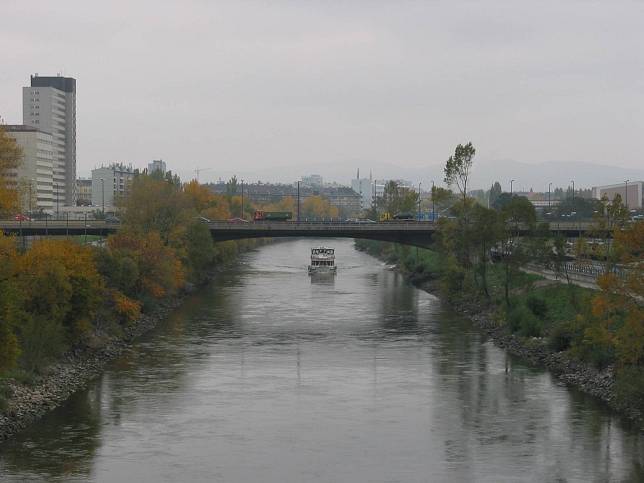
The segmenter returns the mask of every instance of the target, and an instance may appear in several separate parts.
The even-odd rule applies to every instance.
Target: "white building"
[[[608,199],[612,201],[616,194],[620,195],[622,200],[629,209],[640,209],[643,207],[644,199],[644,181],[627,181],[617,184],[593,187],[592,190],[592,196],[596,199],[601,199],[605,194]]]
[[[44,211],[51,212],[55,205],[55,200],[53,180],[53,170],[54,156],[52,135],[30,126],[20,125],[8,125],[4,127],[9,137],[13,138],[22,150],[23,156],[21,164],[9,173],[12,183],[16,184],[20,193],[22,209],[23,212]]]
[[[364,178],[360,179],[351,179],[351,187],[356,193],[360,194],[361,198],[361,208],[365,209],[370,207],[373,199],[373,184],[371,180]]]
[[[127,166],[121,163],[114,163],[108,166],[105,166],[92,170],[92,193],[91,195],[92,205],[101,208],[113,208],[119,197],[126,196],[130,189],[133,180],[136,174],[131,164]]]
[[[51,133],[53,152],[53,175],[54,197],[58,197],[60,203],[67,205],[75,205],[76,168],[76,79],[61,76],[49,77],[41,77],[37,74],[31,77],[31,87],[23,87],[23,124]]]
[[[148,174],[152,174],[154,172],[159,172],[164,175],[165,175],[166,171],[166,164],[163,160],[159,159],[160,160],[153,160],[152,162],[148,163]]]

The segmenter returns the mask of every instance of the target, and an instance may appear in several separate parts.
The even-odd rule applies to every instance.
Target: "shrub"
[[[526,301],[527,306],[534,315],[538,317],[543,318],[547,315],[548,308],[545,300],[541,298],[534,295],[529,295]]]
[[[549,335],[549,346],[553,351],[558,352],[564,351],[570,348],[574,339],[575,339],[577,335],[571,323],[567,322],[563,322],[555,325],[552,329]]]
[[[525,305],[513,305],[508,311],[508,324],[512,332],[516,332],[525,337],[541,337],[543,334],[543,322],[536,317]]]
[[[617,400],[622,404],[635,407],[644,414],[644,368],[637,366],[624,366],[616,373],[616,384],[615,388]]]

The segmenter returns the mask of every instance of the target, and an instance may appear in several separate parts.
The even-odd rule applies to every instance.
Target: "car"
[[[105,222],[108,224],[118,224],[120,223],[120,219],[118,217],[114,216],[108,216],[105,218]]]
[[[30,217],[26,215],[22,214],[19,214],[15,215],[15,220],[18,221],[31,221]]]
[[[228,223],[248,223],[248,220],[247,220],[237,217],[233,218],[227,219]]]

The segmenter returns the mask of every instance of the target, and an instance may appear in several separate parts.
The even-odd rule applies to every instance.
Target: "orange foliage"
[[[133,234],[125,232],[121,232],[108,238],[108,249],[118,254],[123,254],[132,258],[138,264],[140,277],[139,282],[139,291],[150,295],[159,299],[168,293],[174,293],[185,284],[185,269],[173,250],[164,244],[158,232],[151,232],[144,234]]]
[[[625,229],[616,229],[614,235],[615,250],[624,269],[624,275],[620,276],[610,273],[599,277],[597,283],[601,290],[592,300],[592,314],[597,320],[596,328],[586,330],[586,338],[605,342],[608,338],[617,350],[618,360],[621,364],[644,364],[644,310],[641,304],[644,294],[644,263],[642,259],[644,248],[644,223],[638,222]]]
[[[120,316],[123,321],[128,324],[136,320],[140,316],[141,310],[141,303],[128,297],[119,291],[113,290],[112,296],[116,313]]]
[[[100,301],[100,297],[104,287],[103,281],[97,269],[92,250],[67,240],[56,240],[47,239],[34,242],[31,248],[18,258],[17,265],[17,282],[24,296],[24,309],[29,313],[58,321],[65,326],[72,341],[76,340],[91,328],[90,321]]]
[[[187,197],[190,204],[199,212],[207,208],[214,198],[214,194],[205,186],[200,184],[195,180],[193,180],[188,183],[184,184],[184,193]]]
[[[22,152],[20,148],[13,139],[7,135],[1,124],[0,127],[0,215],[5,215],[17,211],[18,203],[18,197],[17,186],[9,183],[8,177],[9,171],[15,168],[20,164],[22,157]]]

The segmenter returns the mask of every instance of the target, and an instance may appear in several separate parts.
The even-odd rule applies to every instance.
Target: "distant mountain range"
[[[548,183],[552,183],[552,188],[558,187],[567,188],[573,179],[577,188],[588,188],[593,186],[620,183],[627,179],[634,181],[644,180],[644,168],[638,169],[571,161],[553,161],[538,163],[528,163],[511,160],[475,160],[470,185],[472,189],[489,188],[494,181],[499,181],[504,190],[509,190],[510,180],[515,179],[513,186],[516,191],[547,191]],[[343,163],[324,164],[320,163],[297,166],[268,167],[251,171],[226,169],[222,170],[215,168],[202,176],[201,181],[215,181],[220,178],[225,180],[236,174],[238,179],[243,179],[248,182],[293,182],[305,175],[320,174],[326,183],[334,181],[348,185],[351,179],[356,177],[358,167],[362,178],[369,177],[370,171],[375,179],[406,179],[416,184],[421,181],[424,189],[430,186],[432,180],[441,185],[443,178],[443,164],[421,166],[399,165],[392,163],[373,163],[349,160]],[[183,177],[191,178],[191,174],[178,172]]]

